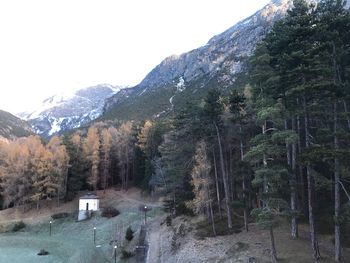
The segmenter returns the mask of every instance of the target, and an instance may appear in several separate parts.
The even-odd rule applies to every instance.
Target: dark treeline
[[[273,262],[278,259],[274,243],[274,228],[284,221],[290,222],[290,237],[298,239],[298,226],[301,221],[309,226],[312,257],[317,261],[320,257],[317,232],[323,231],[334,232],[335,260],[341,261],[341,243],[350,239],[346,236],[350,199],[348,191],[350,184],[349,164],[350,116],[348,112],[350,71],[350,15],[343,2],[335,0],[320,1],[317,6],[309,5],[304,1],[298,0],[284,19],[276,23],[263,41],[259,44],[236,85],[229,91],[214,87],[202,103],[189,105],[172,118],[154,123],[147,122],[142,129],[145,143],[141,148],[145,158],[144,169],[151,190],[165,189],[169,197],[167,204],[173,214],[191,213],[204,214],[216,235],[215,221],[217,217],[226,217],[228,232],[232,228],[238,214],[244,219],[244,228],[248,231],[248,221],[252,219],[269,231],[271,239],[271,254]]]

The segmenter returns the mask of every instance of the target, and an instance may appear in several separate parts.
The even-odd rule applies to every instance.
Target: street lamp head
[[[92,228],[95,230],[96,230],[96,227]]]
[[[52,221],[50,221],[50,224],[52,224]]]
[[[147,206],[143,207],[146,209],[147,209]]]
[[[114,249],[117,249],[117,246],[115,244]]]

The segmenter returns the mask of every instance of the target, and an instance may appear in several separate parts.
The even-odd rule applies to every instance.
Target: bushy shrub
[[[37,255],[41,256],[42,255],[47,255],[50,253],[44,249],[41,249]]]
[[[101,214],[102,217],[106,217],[109,218],[117,216],[120,214],[119,210],[115,209],[117,208],[111,207],[108,207],[104,208]]]
[[[69,213],[61,212],[63,213],[59,213],[51,215],[52,218],[54,219],[58,219],[65,218],[69,216]]]
[[[174,231],[171,241],[171,249],[172,253],[175,253],[177,251],[181,244],[182,243],[178,242],[178,237],[176,233]]]
[[[172,224],[172,218],[169,214],[166,218],[166,224],[167,226],[171,226]]]
[[[122,252],[122,259],[125,259],[133,257],[135,254],[133,252],[127,251],[123,249]]]
[[[125,239],[129,241],[130,241],[132,240],[134,236],[134,232],[131,228],[130,226],[129,226],[126,231]]]
[[[22,221],[21,221],[17,223],[16,222],[12,229],[13,232],[16,232],[24,228],[25,228],[25,223]]]

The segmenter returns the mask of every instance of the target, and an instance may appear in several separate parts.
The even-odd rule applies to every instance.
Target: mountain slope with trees
[[[278,1],[273,1],[261,10],[222,33],[214,37],[204,46],[178,56],[171,56],[167,58],[152,70],[139,85],[124,91],[127,93],[118,93],[107,100],[104,110],[104,118],[109,119],[117,118],[123,120],[140,120],[168,115],[169,112],[176,111],[182,108],[188,101],[199,100],[203,98],[208,90],[215,86],[228,87],[232,85],[236,78],[236,74],[242,71],[247,59],[252,53],[256,45],[266,34],[275,22],[284,16],[291,5],[291,1],[282,0]]]
[[[18,116],[29,122],[37,134],[45,137],[49,137],[57,134],[61,134],[65,132],[79,127],[92,121],[101,115],[105,99],[120,91],[122,87],[105,84],[94,86],[82,89],[69,93],[56,94],[44,100],[40,106],[33,111],[19,113]]]
[[[33,132],[29,124],[13,115],[7,112],[0,110],[0,137],[2,137],[8,139],[12,139],[18,137],[28,136],[33,133]]]
[[[117,118],[112,121],[98,122],[89,127],[61,137],[54,137],[46,144],[36,136],[0,144],[0,189],[4,207],[16,206],[22,204],[35,204],[38,208],[42,200],[53,198],[71,200],[79,190],[105,190],[109,187],[119,186],[125,191],[133,184],[154,196],[164,196],[164,209],[168,214],[164,222],[170,227],[173,222],[181,220],[181,215],[203,219],[201,222],[184,217],[184,222],[194,222],[187,231],[180,223],[178,228],[171,227],[168,234],[172,255],[181,248],[179,242],[190,230],[204,243],[205,237],[228,236],[226,240],[237,233],[241,236],[260,227],[259,236],[263,235],[270,247],[267,251],[272,262],[283,261],[292,263],[297,255],[281,255],[276,241],[286,239],[305,244],[305,239],[309,245],[309,261],[330,260],[330,252],[322,244],[322,235],[327,234],[335,262],[346,261],[350,248],[350,151],[350,115],[348,111],[350,79],[350,14],[341,0],[321,0],[316,6],[302,0],[293,0],[293,8],[285,12],[285,17],[274,24],[246,60],[245,70],[231,79],[230,85],[224,85],[215,77],[211,78],[206,89],[201,90],[203,97],[176,104],[176,96],[167,102],[176,110],[171,114],[162,113],[163,118],[147,118],[150,109],[163,110],[155,103],[145,109],[140,102],[149,103],[145,98],[159,99],[156,92],[146,90],[131,104],[136,110],[120,119],[111,113],[110,118]],[[180,78],[176,84],[168,84],[181,95],[191,94],[184,79]],[[134,96],[135,88],[124,91],[125,98]],[[159,87],[166,101],[169,94]],[[196,79],[197,83],[209,80],[204,77]]]

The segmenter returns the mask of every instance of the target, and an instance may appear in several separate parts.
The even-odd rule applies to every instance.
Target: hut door
[[[86,209],[88,212],[89,208],[89,203],[86,203]]]

